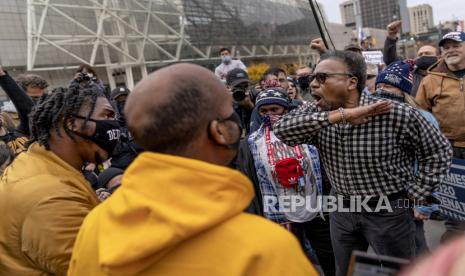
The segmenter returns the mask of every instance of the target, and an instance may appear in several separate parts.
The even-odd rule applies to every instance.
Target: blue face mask
[[[232,59],[230,55],[224,55],[226,56],[222,56],[222,61],[223,63],[227,63],[231,61]]]

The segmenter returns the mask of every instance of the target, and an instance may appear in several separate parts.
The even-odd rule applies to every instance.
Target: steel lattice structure
[[[116,86],[111,75],[114,69],[125,69],[128,88],[132,88],[134,81],[132,69],[138,68],[142,77],[147,76],[147,65],[158,65],[179,62],[197,62],[217,60],[219,47],[228,47],[242,59],[293,57],[300,59],[312,55],[308,47],[308,41],[319,34],[307,0],[238,0],[234,1],[222,0],[58,0],[27,0],[27,70],[58,70],[74,68],[81,63],[86,63],[96,67],[106,67],[111,88]]]

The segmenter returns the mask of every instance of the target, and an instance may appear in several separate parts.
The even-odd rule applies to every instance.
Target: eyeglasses
[[[297,75],[297,80],[301,78],[307,78],[312,74],[304,74],[300,75]]]
[[[320,84],[324,84],[327,78],[331,76],[342,75],[353,77],[353,75],[348,73],[328,73],[320,72],[318,73],[310,74],[309,77],[309,81],[311,82],[315,79]]]
[[[367,80],[370,80],[378,76],[376,75],[367,75]]]

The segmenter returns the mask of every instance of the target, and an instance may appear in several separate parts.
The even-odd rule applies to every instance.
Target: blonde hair
[[[2,126],[8,130],[9,131],[13,131],[16,127],[16,126],[13,119],[12,118],[7,112],[0,112],[0,118],[2,121]]]
[[[405,103],[412,107],[416,109],[422,109],[418,104],[415,99],[415,98],[411,96],[411,95],[404,92],[404,99]]]

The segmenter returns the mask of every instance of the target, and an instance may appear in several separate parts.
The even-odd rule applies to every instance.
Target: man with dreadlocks
[[[19,155],[5,172],[0,183],[0,211],[3,215],[0,224],[0,270],[3,275],[66,275],[75,239],[82,222],[85,217],[99,202],[94,192],[81,173],[81,169],[86,162],[99,163],[108,158],[119,138],[119,125],[115,119],[114,111],[107,98],[94,87],[80,88],[74,87],[66,89],[57,89],[49,96],[40,101],[31,113],[31,133],[33,142],[27,151]]]

